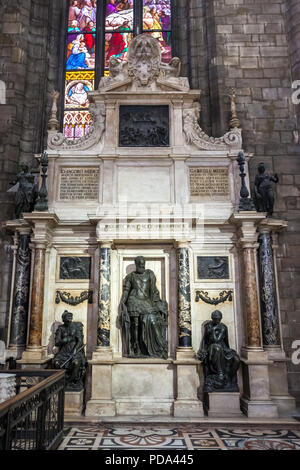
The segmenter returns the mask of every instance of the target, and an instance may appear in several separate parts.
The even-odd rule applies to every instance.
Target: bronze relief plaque
[[[165,105],[149,106],[144,105],[130,106],[120,106],[119,117],[119,147],[167,147],[170,145],[169,132],[169,106]]]

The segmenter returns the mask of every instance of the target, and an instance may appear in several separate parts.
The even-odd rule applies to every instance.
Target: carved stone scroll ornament
[[[226,302],[227,300],[231,302],[232,302],[232,296],[233,292],[232,290],[226,291],[222,291],[219,295],[219,297],[211,298],[208,296],[208,292],[206,292],[202,290],[196,290],[195,302],[199,302],[200,299],[206,303],[212,305],[218,305],[218,304]]]
[[[209,137],[201,128],[198,123],[200,116],[201,107],[199,102],[194,102],[190,108],[184,109],[183,116],[183,128],[187,143],[193,145],[202,150],[237,150],[242,148],[242,142],[241,129],[237,128],[232,129],[223,136],[219,138]]]
[[[78,139],[72,140],[67,139],[63,133],[54,133],[49,130],[48,139],[48,147],[51,149],[62,149],[79,150],[87,149],[98,143],[101,139],[103,135],[105,129],[106,121],[106,109],[104,103],[96,104],[91,102],[89,109],[91,115],[93,120],[93,123],[88,133],[84,136]]]
[[[64,292],[56,290],[56,296],[55,303],[58,304],[62,301],[63,302],[67,304],[72,306],[76,306],[85,301],[88,300],[88,303],[91,304],[93,303],[93,291],[84,291],[78,296],[72,296],[71,293],[64,291]]]

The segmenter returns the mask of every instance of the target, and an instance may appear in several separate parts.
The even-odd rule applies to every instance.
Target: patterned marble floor
[[[198,425],[182,425],[178,426],[166,425],[110,425],[96,424],[84,425],[80,424],[65,428],[65,437],[58,450],[177,450],[300,450],[300,427],[296,427],[291,430],[287,429],[274,429],[231,427],[206,428]]]

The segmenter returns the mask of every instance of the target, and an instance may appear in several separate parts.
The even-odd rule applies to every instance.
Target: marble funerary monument
[[[15,352],[22,366],[44,367],[52,358],[56,331],[65,310],[72,311],[74,322],[81,322],[89,367],[86,380],[86,416],[145,415],[163,415],[181,417],[203,417],[204,379],[201,361],[196,355],[212,312],[219,310],[228,331],[229,345],[240,357],[237,389],[212,393],[210,411],[216,416],[239,415],[241,409],[248,417],[275,418],[280,411],[292,411],[296,405],[287,388],[286,357],[282,346],[275,257],[277,233],[286,227],[285,221],[273,219],[251,206],[249,210],[239,210],[241,182],[237,156],[242,150],[242,133],[235,109],[234,94],[231,101],[232,117],[228,133],[218,138],[209,137],[199,126],[200,106],[200,90],[190,89],[188,79],[180,76],[180,60],[174,57],[169,64],[162,64],[159,43],[148,35],[139,35],[129,44],[128,63],[110,59],[110,76],[102,78],[99,88],[89,94],[94,123],[87,136],[71,142],[59,133],[55,110],[57,94],[53,94],[54,102],[48,137],[48,209],[24,213],[22,218],[7,222],[6,227],[15,234],[15,256],[10,315],[10,352]],[[143,260],[140,274],[153,283],[148,307],[144,311],[145,301],[136,300],[134,306],[124,296],[123,279],[132,280],[136,259]],[[126,335],[136,338],[150,330],[141,353],[137,341],[126,340]],[[149,336],[157,341],[156,348],[149,344]]]

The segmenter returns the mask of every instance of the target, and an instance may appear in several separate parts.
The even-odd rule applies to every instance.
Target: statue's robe
[[[156,278],[154,272],[150,270],[145,270],[143,274],[134,272],[127,275],[124,281],[123,287],[123,291],[128,293],[126,305],[128,313],[128,317],[123,318],[122,324],[124,331],[124,335],[128,350],[130,350],[129,343],[130,339],[130,317],[138,317],[141,325],[141,331],[142,349],[146,349],[147,353],[150,357],[161,357],[166,358],[168,355],[166,338],[164,336],[164,328],[161,327],[161,316],[157,306],[160,301],[160,297],[159,292],[156,286]]]

